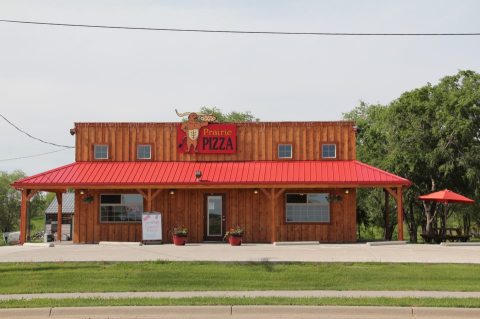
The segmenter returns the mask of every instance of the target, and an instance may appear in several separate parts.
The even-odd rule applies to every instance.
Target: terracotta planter
[[[231,246],[240,246],[242,243],[242,237],[233,236],[229,236],[231,237],[228,237],[229,242]]]
[[[173,242],[175,246],[184,246],[186,243],[187,238],[183,236],[181,236],[173,235]]]

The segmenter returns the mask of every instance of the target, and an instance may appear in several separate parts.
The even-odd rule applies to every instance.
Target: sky
[[[74,138],[69,133],[75,122],[161,122],[180,121],[173,109],[183,112],[197,110],[202,106],[215,106],[225,111],[251,111],[263,121],[320,121],[339,120],[361,102],[387,104],[405,92],[465,69],[480,72],[480,37],[341,37],[211,34],[76,28],[0,23],[0,113],[18,126],[36,137],[59,144],[74,145]],[[213,0],[166,1],[158,0],[0,0],[0,19],[82,24],[132,26],[137,27],[320,32],[409,33],[480,32],[478,20],[480,0],[337,0],[333,1],[281,0],[225,1]],[[74,162],[74,150],[69,150],[34,158],[5,161],[6,159],[43,153],[59,149],[30,139],[0,119],[0,171],[23,170],[28,176]]]

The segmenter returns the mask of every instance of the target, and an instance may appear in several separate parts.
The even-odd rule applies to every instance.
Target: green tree
[[[21,171],[17,170],[9,174],[2,171],[0,173],[0,230],[3,232],[9,232],[18,229],[18,223],[20,207],[20,193],[12,188],[10,185],[16,180],[25,177],[25,174]]]
[[[0,171],[0,231],[7,232],[18,230],[19,226],[19,220],[21,200],[21,196],[20,192],[12,188],[11,185],[16,180],[26,177],[25,173],[19,170],[16,170],[11,173]],[[39,193],[32,198],[29,204],[29,210],[30,216],[38,215],[43,213],[47,206],[46,199],[46,195],[42,193]]]
[[[437,226],[437,220],[441,222],[440,228],[445,231],[447,215],[434,204],[417,201],[419,195],[447,188],[477,199],[480,198],[480,75],[472,71],[460,71],[456,75],[444,77],[437,85],[428,84],[420,88],[406,92],[387,106],[367,105],[363,103],[351,112],[345,114],[345,118],[356,120],[361,130],[358,141],[358,155],[359,159],[407,178],[414,183],[405,193],[405,215],[411,237],[415,242],[418,224],[422,225],[424,232],[432,233]],[[359,202],[359,206],[367,203]]]
[[[241,112],[233,111],[229,113],[222,112],[221,110],[216,107],[207,107],[205,106],[200,109],[199,113],[208,114],[212,114],[216,116],[218,122],[258,122],[260,118],[256,118],[250,111]]]

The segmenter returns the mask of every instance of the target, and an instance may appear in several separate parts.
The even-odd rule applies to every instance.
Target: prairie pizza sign
[[[216,120],[215,116],[206,114],[188,113],[181,113],[176,112],[180,116],[188,115],[188,120],[185,122],[178,125],[177,132],[177,148],[179,153],[223,154],[232,154],[236,153],[236,126],[231,124],[215,124],[209,123]]]

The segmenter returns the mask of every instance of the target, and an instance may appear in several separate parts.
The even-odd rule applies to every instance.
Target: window
[[[141,159],[143,160],[147,159],[151,159],[151,145],[138,145],[137,148],[137,159]]]
[[[322,158],[336,158],[336,144],[322,144]]]
[[[141,220],[143,209],[143,197],[138,194],[109,194],[100,196],[100,222],[141,222]]]
[[[330,212],[329,193],[311,193],[309,194],[286,194],[286,222],[330,222]]]
[[[97,159],[108,159],[108,145],[94,145],[94,158]]]
[[[278,157],[279,159],[286,158],[286,159],[294,157],[292,155],[292,145],[290,144],[279,144],[278,147]]]

